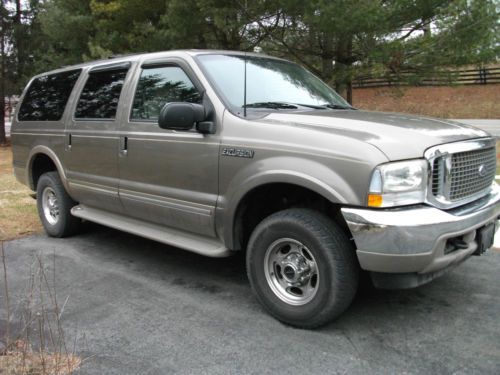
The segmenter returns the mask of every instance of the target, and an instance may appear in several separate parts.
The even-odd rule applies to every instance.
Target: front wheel
[[[57,172],[47,172],[40,177],[37,184],[37,206],[40,219],[47,234],[53,237],[65,237],[77,233],[81,220],[71,215],[70,209],[77,204],[71,198],[67,193],[63,185]]]
[[[348,308],[356,292],[358,284],[358,267],[353,246],[344,232],[337,224],[322,213],[307,209],[288,209],[274,214],[263,220],[255,229],[250,239],[247,251],[247,273],[254,292],[261,303],[274,317],[288,324],[302,328],[313,328],[327,323],[337,317]]]

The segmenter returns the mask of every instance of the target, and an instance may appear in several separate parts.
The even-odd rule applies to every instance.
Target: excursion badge
[[[237,157],[248,158],[253,158],[254,156],[254,152],[253,150],[234,148],[223,148],[222,153],[222,155],[227,156]]]

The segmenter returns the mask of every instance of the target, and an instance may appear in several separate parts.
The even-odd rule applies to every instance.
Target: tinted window
[[[201,103],[201,97],[198,91],[184,71],[180,68],[175,66],[168,66],[166,67],[152,68],[144,69],[139,80],[134,100],[131,118],[136,119],[157,120],[161,109],[167,102],[180,102]]]
[[[81,72],[81,69],[48,75],[37,78],[31,83],[20,107],[18,117],[19,121],[57,121],[61,119],[66,105],[72,90]]]
[[[120,95],[127,72],[127,69],[109,70],[90,73],[87,81],[83,89],[79,100],[77,106],[75,114],[75,118],[104,119],[115,119],[117,108]]]

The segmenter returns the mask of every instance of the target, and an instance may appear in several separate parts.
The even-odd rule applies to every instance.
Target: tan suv
[[[76,233],[82,218],[212,257],[225,257],[236,251],[246,251],[248,277],[258,299],[272,315],[289,324],[309,328],[324,324],[342,313],[349,306],[357,290],[359,270],[369,271],[375,286],[385,288],[414,287],[431,280],[473,254],[482,254],[492,243],[500,210],[500,195],[494,180],[496,159],[495,142],[487,133],[458,123],[398,114],[367,112],[354,109],[322,81],[295,63],[262,55],[225,51],[171,51],[98,61],[60,69],[34,77],[23,93],[12,130],[14,168],[17,179],[36,191],[41,220],[49,236],[62,237]]]

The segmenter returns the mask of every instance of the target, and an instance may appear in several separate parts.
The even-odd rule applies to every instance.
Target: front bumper
[[[381,274],[394,274],[392,280],[400,280],[392,287],[413,287],[431,280],[447,269],[464,260],[478,249],[476,230],[488,224],[496,221],[500,214],[500,189],[494,184],[490,194],[467,205],[446,211],[433,207],[422,205],[390,209],[374,209],[342,208],[342,213],[352,235],[357,248],[357,255],[362,269],[374,272],[374,279],[388,279]],[[455,249],[451,245],[456,239],[467,245]],[[381,280],[381,288],[392,282]]]

